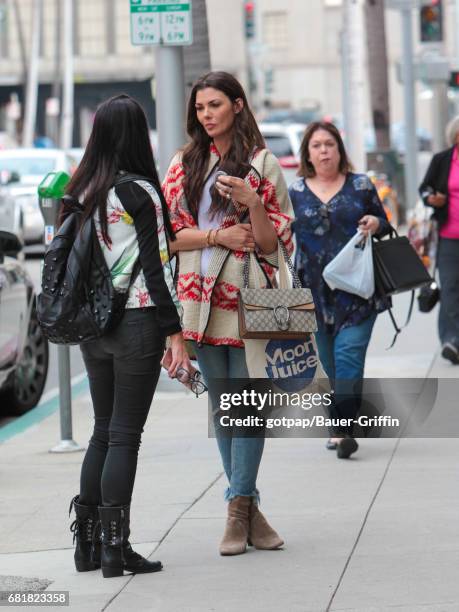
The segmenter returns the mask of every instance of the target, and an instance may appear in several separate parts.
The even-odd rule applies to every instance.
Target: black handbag
[[[420,291],[417,298],[418,302],[419,311],[425,313],[431,312],[436,305],[440,299],[440,289],[435,281],[429,285],[421,287]]]
[[[382,297],[387,297],[399,293],[416,289],[431,284],[433,280],[407,237],[398,235],[395,229],[391,228],[389,239],[373,240],[373,254],[376,294]]]
[[[388,239],[373,239],[373,256],[375,279],[375,292],[378,297],[388,298],[394,294],[411,291],[411,300],[406,320],[403,327],[407,326],[410,320],[414,303],[415,289],[433,284],[434,280],[430,275],[407,237],[399,235],[392,226]],[[388,310],[395,330],[395,334],[390,349],[394,344],[401,329],[397,324],[390,306]]]

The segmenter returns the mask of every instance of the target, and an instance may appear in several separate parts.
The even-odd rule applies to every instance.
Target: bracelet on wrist
[[[210,245],[210,235],[212,230],[210,228],[206,233],[205,238],[205,242],[207,247],[211,246]]]

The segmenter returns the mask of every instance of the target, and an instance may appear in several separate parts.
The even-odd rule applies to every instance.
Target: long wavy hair
[[[345,174],[353,171],[353,167],[347,155],[342,137],[338,129],[333,123],[320,121],[309,124],[304,134],[300,149],[300,167],[297,175],[306,178],[311,178],[316,175],[316,171],[309,158],[309,144],[312,137],[317,130],[326,130],[336,141],[340,157],[339,172]]]
[[[199,204],[204,186],[204,180],[209,161],[211,138],[198,120],[195,106],[197,92],[207,88],[213,88],[223,93],[234,103],[239,99],[244,103],[241,111],[234,116],[231,145],[228,151],[219,164],[219,168],[232,176],[244,177],[250,169],[249,161],[254,148],[265,148],[265,143],[248,103],[244,90],[236,78],[230,74],[222,71],[215,71],[206,74],[199,78],[192,88],[187,111],[187,132],[190,137],[191,141],[184,149],[182,160],[185,173],[184,191],[191,214],[197,219]],[[211,218],[218,212],[227,213],[232,207],[232,203],[218,194],[215,188],[211,189],[212,202],[209,212]]]
[[[140,104],[128,95],[122,94],[110,98],[99,105],[96,112],[92,129],[83,157],[66,190],[66,194],[83,203],[84,209],[81,221],[81,225],[97,210],[99,214],[101,229],[104,242],[108,245],[112,242],[108,232],[107,213],[107,199],[108,193],[115,183],[117,174],[121,171],[144,176],[152,183],[160,197],[166,231],[171,239],[175,239],[157,172],[149,136],[149,128],[145,114]],[[64,208],[61,219],[66,215],[64,198]]]

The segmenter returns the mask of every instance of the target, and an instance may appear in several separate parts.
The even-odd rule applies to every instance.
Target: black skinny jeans
[[[144,425],[146,421],[161,369],[160,361],[164,352],[165,338],[157,323],[155,308],[127,309],[121,322],[113,332],[96,341],[82,345],[81,349],[88,375],[95,419],[94,430],[82,465],[80,485],[80,503],[87,505],[119,506],[130,504],[136,472],[138,452]]]

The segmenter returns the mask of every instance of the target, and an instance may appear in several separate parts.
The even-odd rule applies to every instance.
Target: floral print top
[[[166,336],[181,331],[180,317],[181,307],[174,287],[173,272],[170,261],[161,201],[155,189],[148,181],[136,180],[112,188],[108,195],[107,208],[108,233],[111,240],[111,245],[106,245],[102,237],[98,213],[94,214],[94,222],[99,240],[107,265],[110,270],[113,285],[116,290],[127,290],[135,263],[139,259],[141,268],[129,291],[129,297],[126,305],[126,309],[153,307],[157,308],[157,320]]]
[[[358,223],[362,216],[369,214],[378,217],[380,221],[378,237],[388,233],[390,226],[374,186],[365,174],[348,173],[343,186],[327,203],[323,203],[308,187],[302,177],[297,180],[288,188],[296,218],[292,225],[297,244],[295,265],[303,285],[311,289],[316,306],[316,313],[319,327],[334,335],[344,328],[357,325],[374,312],[381,312],[390,306],[389,300],[373,297],[367,300],[356,295],[340,290],[331,290],[322,277],[323,269],[338,253],[357,231]]]

